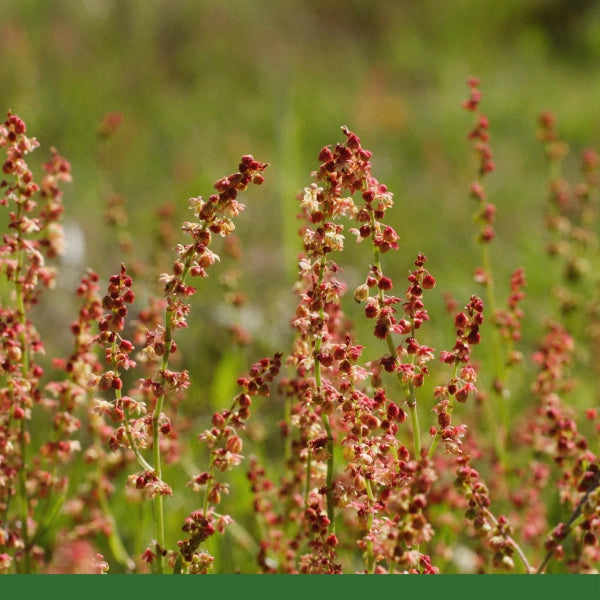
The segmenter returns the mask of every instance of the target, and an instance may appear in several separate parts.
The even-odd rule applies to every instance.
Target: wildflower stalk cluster
[[[124,260],[104,285],[98,272],[86,270],[75,292],[78,313],[70,325],[72,347],[66,356],[44,360],[45,344],[34,323],[44,292],[54,286],[55,272],[50,263],[63,252],[61,183],[71,180],[69,164],[53,149],[39,185],[25,159],[37,146],[21,119],[9,112],[0,130],[0,146],[4,153],[1,205],[7,208],[7,228],[0,247],[0,566],[2,572],[104,573],[108,571],[201,574],[220,570],[217,533],[249,540],[251,572],[303,574],[485,572],[597,572],[600,555],[600,463],[588,437],[599,432],[597,408],[582,410],[573,398],[578,372],[592,372],[600,357],[598,282],[594,278],[597,243],[594,227],[598,204],[597,155],[589,149],[582,154],[582,183],[572,187],[563,180],[561,162],[566,152],[550,112],[540,116],[539,135],[549,159],[548,252],[562,260],[563,284],[555,289],[556,310],[532,352],[525,353],[525,271],[513,269],[503,307],[492,269],[491,243],[495,238],[496,208],[487,198],[486,179],[495,169],[487,118],[481,111],[479,82],[471,77],[465,107],[476,119],[468,135],[477,160],[477,176],[470,186],[482,255],[474,276],[484,291],[452,304],[449,318],[439,322],[426,301],[439,291],[435,263],[419,251],[410,261],[402,258],[399,232],[390,224],[395,195],[373,175],[372,154],[350,128],[342,127],[343,142],[321,148],[312,180],[298,197],[301,240],[289,346],[251,363],[226,406],[214,406],[179,347],[181,330],[190,326],[191,298],[219,260],[215,243],[222,238],[226,254],[241,258],[234,222],[245,209],[238,196],[251,185],[261,185],[267,164],[243,155],[236,172],[215,182],[213,195],[188,201],[193,217],[180,226],[186,240],[172,243],[174,232],[165,225],[161,234],[174,248],[172,267],[159,276],[159,293],[142,304],[138,269]],[[107,187],[108,216],[129,258],[135,247],[123,204]],[[345,278],[348,238],[366,252],[363,276]],[[245,300],[235,271],[222,276],[226,302],[239,309]],[[511,370],[528,360],[535,375],[524,391],[508,381]],[[252,344],[240,311],[229,340],[251,352]],[[103,143],[117,130],[122,118],[112,115],[103,120],[99,133]],[[232,488],[231,470],[245,465],[248,489]],[[449,333],[446,349],[431,348],[432,330]],[[136,508],[140,523],[126,523],[123,506]],[[262,424],[264,447],[251,422]],[[460,564],[459,555],[468,545],[471,555]],[[398,273],[408,266],[406,280],[398,285]],[[196,430],[197,450],[187,447]]]

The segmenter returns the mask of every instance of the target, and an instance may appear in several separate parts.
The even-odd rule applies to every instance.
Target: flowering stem
[[[487,301],[492,317],[492,335],[493,351],[495,370],[495,375],[499,391],[497,394],[498,401],[497,406],[499,413],[501,426],[499,429],[497,419],[493,424],[495,446],[502,463],[506,465],[505,434],[508,428],[508,417],[504,400],[503,385],[506,377],[502,355],[501,342],[500,335],[495,323],[496,305],[493,276],[492,276],[490,255],[489,248],[487,243],[482,243],[482,261],[484,270],[486,274],[486,295]]]
[[[330,424],[328,415],[323,415],[323,421],[327,434],[327,446],[328,450],[327,469],[327,473],[326,477],[327,487],[326,495],[327,499],[327,514],[330,522],[329,529],[332,533],[335,531],[334,516],[334,507],[332,499],[333,483],[334,455],[332,430]]]
[[[420,428],[417,407],[417,401],[414,390],[414,385],[404,381],[401,373],[397,373],[396,376],[401,389],[406,400],[411,421],[414,452],[417,459],[421,458],[421,441]],[[371,237],[371,241],[374,259],[374,264],[379,273],[382,273],[379,247],[378,249],[373,237]],[[386,341],[390,354],[394,359],[398,359],[398,355],[391,332],[387,332]],[[378,297],[380,305],[384,306],[384,292],[380,287],[378,290]],[[372,230],[375,231],[375,221],[373,216],[371,216],[371,222]],[[414,360],[413,355],[410,360]]]
[[[334,532],[334,510],[332,498],[333,474],[334,466],[333,437],[328,415],[323,412],[322,419],[327,435],[327,449],[328,453],[326,482],[327,486],[326,496],[327,500],[327,514],[330,522],[329,527],[330,531]],[[314,367],[316,392],[320,395],[322,387],[321,365],[318,357],[322,344],[322,335],[317,335],[314,345],[314,354],[315,358]],[[326,266],[326,257],[323,256],[320,264],[317,289],[320,289],[323,282]],[[324,326],[325,313],[324,310],[324,302],[322,302],[319,311],[319,315],[321,326]],[[307,500],[310,487],[310,459],[307,463]]]
[[[163,571],[164,565],[164,558],[163,554],[165,547],[164,512],[164,504],[162,494],[159,493],[153,497],[154,511],[157,558],[155,565],[156,572],[160,575]],[[162,482],[162,471],[161,456],[159,436],[160,432],[159,427],[159,419],[162,412],[165,397],[164,393],[157,397],[152,421],[153,443],[153,455],[154,473],[158,480]],[[172,326],[173,312],[169,307],[166,309],[165,326],[165,352],[163,355],[161,363],[161,372],[167,371],[168,366],[168,358],[170,354],[172,345]],[[182,281],[184,281],[185,273],[182,277]]]
[[[600,484],[600,473],[597,473],[592,483],[577,505],[564,527],[564,531],[561,536],[562,541],[571,533],[574,526],[584,519],[582,512],[582,508],[587,501],[591,493],[596,490]],[[542,574],[544,571],[546,566],[553,556],[556,548],[553,548],[548,550],[538,568],[535,572],[537,574]]]
[[[441,438],[441,431],[439,427],[434,438],[427,454],[427,459],[432,459],[438,444]],[[453,411],[454,405],[453,400],[453,396],[450,396],[448,400],[447,411],[448,414],[451,415]],[[454,381],[457,377],[460,365],[459,363],[455,363],[452,377],[450,381]]]
[[[19,443],[20,447],[21,465],[18,478],[19,502],[20,516],[24,548],[23,561],[24,572],[28,574],[30,570],[29,551],[29,530],[28,526],[29,516],[29,502],[27,496],[27,440],[28,436],[27,427],[27,420],[25,415],[20,421]],[[21,280],[21,274],[25,257],[21,236],[18,232],[17,237],[18,250],[17,265],[15,276],[15,287],[17,307],[17,314],[21,327],[19,338],[22,350],[21,361],[21,374],[24,380],[28,379],[30,358],[26,332],[27,322],[23,284]],[[17,223],[22,215],[22,205],[17,203]]]
[[[534,573],[534,569],[530,564],[525,554],[517,542],[509,535],[503,534],[505,538],[510,544],[513,549],[522,562],[527,574],[531,574]],[[494,526],[498,526],[498,522],[494,515],[487,508],[483,508],[483,512],[488,519]]]

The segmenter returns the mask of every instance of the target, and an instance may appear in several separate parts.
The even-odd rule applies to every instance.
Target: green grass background
[[[491,249],[500,298],[506,292],[509,274],[518,266],[526,267],[528,283],[526,341],[534,343],[546,315],[556,310],[548,292],[559,272],[543,253],[547,169],[542,149],[536,140],[536,117],[544,108],[556,111],[560,131],[573,149],[566,168],[577,179],[577,153],[586,146],[598,146],[600,135],[600,5],[592,0],[419,0],[305,0],[197,0],[4,0],[0,7],[0,108],[18,113],[43,146],[31,158],[39,166],[54,145],[71,162],[74,180],[65,188],[66,224],[83,231],[86,252],[79,254],[73,241],[57,288],[40,308],[39,327],[62,351],[68,347],[67,326],[73,316],[72,291],[87,265],[99,271],[102,281],[117,270],[123,257],[114,228],[103,227],[105,186],[125,197],[133,246],[126,262],[144,265],[140,278],[148,283],[140,299],[155,291],[158,274],[170,265],[171,255],[156,246],[157,209],[166,202],[175,205],[174,226],[188,218],[187,198],[212,193],[212,182],[236,169],[241,154],[249,153],[270,164],[264,185],[246,193],[247,210],[237,226],[245,250],[241,284],[249,299],[241,318],[254,335],[254,343],[242,357],[227,350],[226,324],[232,317],[223,307],[217,272],[227,268],[225,259],[195,297],[189,328],[180,335],[184,366],[192,371],[191,414],[198,417],[198,432],[212,410],[226,405],[235,390],[235,378],[252,359],[286,348],[292,334],[287,326],[295,304],[291,291],[298,249],[295,195],[309,182],[321,146],[342,140],[340,126],[348,125],[373,152],[374,174],[394,192],[396,204],[389,218],[401,236],[401,251],[384,259],[400,290],[417,253],[424,252],[439,286],[428,295],[433,321],[423,342],[441,348],[453,344],[451,323],[443,313],[443,292],[450,292],[462,302],[477,290],[471,272],[480,263],[467,188],[477,168],[466,138],[473,117],[459,106],[467,94],[466,77],[480,76],[484,110],[491,122],[491,142],[498,170],[487,181],[490,200],[498,206],[497,239]],[[217,562],[223,572],[251,568],[248,550],[254,550],[243,521],[222,540]],[[99,161],[98,124],[107,112],[122,112],[125,122]],[[349,286],[362,282],[369,263],[361,248],[350,247],[342,263]],[[265,448],[282,406],[257,406],[254,435]],[[168,504],[173,525],[197,500],[185,490]],[[248,501],[243,468],[232,474],[235,504]],[[136,519],[137,505],[115,504],[117,519]],[[191,461],[203,462],[192,434],[190,442]],[[359,317],[361,310],[349,301],[348,314]],[[185,463],[172,476],[185,482]],[[581,399],[582,405],[596,401],[592,391]]]

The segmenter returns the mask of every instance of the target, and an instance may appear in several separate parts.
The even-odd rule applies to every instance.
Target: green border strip
[[[444,594],[445,598],[457,596],[462,600],[493,596],[538,599],[560,598],[564,600],[572,597],[593,599],[600,597],[600,577],[580,575],[497,575],[383,576],[348,575],[337,576],[251,575],[209,575],[201,579],[181,576],[123,575],[104,576],[82,575],[9,575],[0,579],[0,597],[5,598],[32,598],[37,593],[39,597],[86,600],[98,597],[107,598],[107,593],[115,593],[122,599],[129,591],[133,598],[170,598],[182,593],[189,593],[191,597],[204,597],[227,598],[232,594],[241,593],[241,597],[284,598],[319,594],[319,598],[339,598],[344,594],[350,597],[390,593],[394,598],[413,593]]]

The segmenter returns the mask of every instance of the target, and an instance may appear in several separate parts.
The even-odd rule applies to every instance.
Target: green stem
[[[110,525],[110,532],[108,536],[108,542],[111,550],[117,561],[130,570],[135,569],[135,563],[128,554],[126,549],[120,536],[116,522],[110,508],[101,479],[100,470],[96,476],[97,488],[97,494],[99,505]]]
[[[327,490],[326,494],[327,502],[327,514],[330,522],[329,529],[331,533],[335,532],[334,513],[334,507],[332,494],[333,490],[334,453],[332,432],[328,415],[323,415],[323,421],[327,434],[327,447],[328,451],[327,470],[326,480]]]
[[[369,540],[366,546],[366,551],[367,573],[373,574],[375,570],[376,563],[373,552],[373,542]],[[371,484],[369,480],[366,480],[366,488],[367,496],[371,504],[374,504],[375,499],[372,490]],[[367,531],[371,531],[373,524],[373,511],[369,511],[369,514],[367,522]]]
[[[495,401],[495,412],[486,402],[486,413],[495,450],[502,465],[506,468],[508,464],[508,456],[506,450],[506,434],[509,428],[509,421],[505,398],[504,389],[506,378],[505,362],[502,350],[502,343],[496,322],[497,308],[495,294],[495,286],[493,276],[488,242],[480,241],[481,248],[482,264],[485,279],[486,299],[488,305],[492,329],[492,348],[494,364],[494,380],[492,384]]]
[[[157,436],[156,417],[153,418],[153,439],[154,467],[148,463],[142,454],[133,434],[129,421],[129,414],[125,413],[123,423],[126,437],[130,447],[137,461],[144,470],[155,474],[158,479],[163,480],[160,468],[160,453],[156,454],[157,442]],[[158,494],[153,500],[154,508],[156,543],[157,556],[154,565],[156,573],[162,574],[164,566],[164,558],[162,554],[164,547],[164,521],[162,501],[162,495]],[[130,567],[131,562],[116,531],[116,526],[112,526],[112,536],[109,540],[112,549],[118,559]],[[108,503],[103,493],[100,493],[99,500],[101,507],[113,525],[115,525]],[[120,375],[114,359],[117,354],[117,342],[115,338],[112,343],[113,369],[116,375]],[[122,398],[121,390],[117,389],[114,394],[117,401]],[[101,489],[100,483],[97,488]]]
[[[18,479],[19,508],[24,548],[23,559],[23,568],[25,573],[30,573],[29,538],[28,518],[29,514],[29,504],[26,487],[28,466],[27,445],[28,432],[27,427],[27,420],[24,416],[20,421],[19,441],[21,462]],[[15,287],[18,317],[21,327],[19,338],[22,352],[21,375],[24,380],[28,379],[30,363],[30,354],[27,342],[26,329],[27,325],[25,301],[22,282],[20,280],[25,256],[22,246],[22,241],[20,233],[17,237],[18,248],[17,265],[15,276]],[[17,209],[17,222],[22,212],[20,203]]]
[[[571,532],[574,526],[575,526],[585,519],[584,515],[582,513],[582,508],[587,501],[590,495],[600,484],[600,475],[596,474],[594,481],[585,494],[578,503],[565,526],[566,532],[563,539],[567,537]],[[536,574],[542,574],[549,561],[550,561],[555,551],[549,550],[536,571]]]
[[[155,564],[156,573],[161,574],[164,568],[164,558],[162,554],[165,548],[164,505],[162,494],[159,493],[153,498],[154,510],[157,557]],[[153,456],[154,472],[157,478],[162,482],[162,470],[160,444],[159,436],[160,432],[158,423],[163,409],[165,396],[164,394],[157,398],[152,420],[153,442]],[[168,367],[168,358],[170,354],[172,345],[172,311],[167,307],[165,323],[165,352],[162,358],[161,367],[162,372],[166,371]]]

